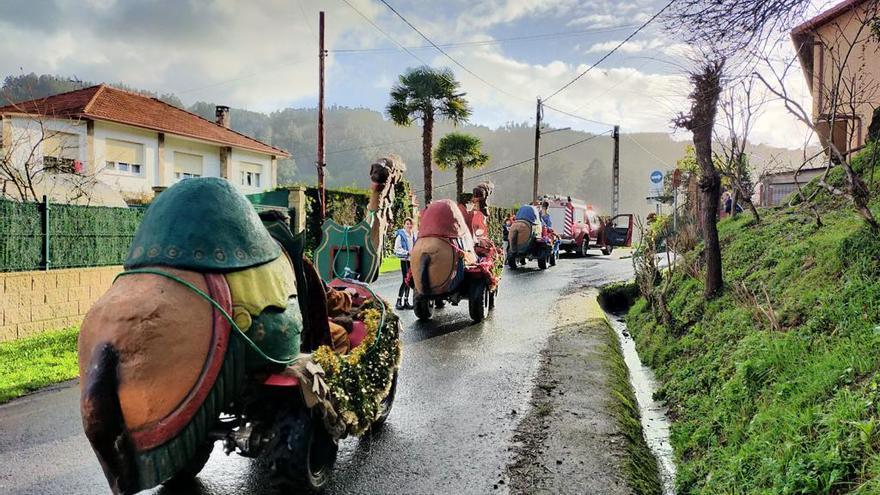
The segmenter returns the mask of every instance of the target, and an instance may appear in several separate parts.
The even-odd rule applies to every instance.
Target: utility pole
[[[324,170],[326,166],[325,159],[324,126],[324,108],[325,62],[326,52],[324,43],[325,23],[325,15],[324,11],[320,11],[319,16],[319,85],[318,108],[317,143],[316,163],[320,198],[321,221],[325,220],[326,212],[325,177]]]
[[[542,102],[540,98],[537,99],[536,115],[535,142],[533,180],[533,200],[537,201],[539,199],[538,195],[539,181],[539,166],[540,142],[542,119]]]
[[[619,190],[620,185],[619,172],[620,129],[619,125],[615,125],[613,129],[612,138],[613,138],[614,146],[612,172],[612,217],[618,216],[619,212],[620,193]]]

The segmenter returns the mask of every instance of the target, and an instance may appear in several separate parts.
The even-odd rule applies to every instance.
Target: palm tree
[[[460,85],[455,79],[452,70],[448,68],[436,69],[426,66],[407,69],[399,78],[399,82],[392,88],[390,95],[391,99],[386,110],[392,121],[401,126],[410,126],[416,118],[422,120],[423,161],[424,177],[425,205],[429,204],[432,198],[432,150],[433,128],[436,117],[447,119],[457,125],[467,120],[471,112],[463,93],[457,92]]]
[[[463,192],[463,174],[465,168],[480,168],[486,165],[489,159],[488,155],[482,152],[481,148],[482,142],[478,137],[469,134],[453,132],[444,136],[439,142],[437,148],[434,152],[434,158],[438,166],[442,171],[454,167],[456,174],[456,200],[460,199]]]

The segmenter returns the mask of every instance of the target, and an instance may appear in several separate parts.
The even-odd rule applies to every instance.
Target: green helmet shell
[[[148,209],[136,233],[123,267],[130,269],[159,265],[203,272],[224,272],[235,271],[259,265],[275,259],[281,254],[280,248],[272,239],[249,201],[226,180],[221,178],[195,178],[182,180],[157,196]]]

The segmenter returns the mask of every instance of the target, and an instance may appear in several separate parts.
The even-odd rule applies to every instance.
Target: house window
[[[105,140],[105,168],[124,175],[141,176],[144,171],[144,155],[143,144],[111,139]]]
[[[43,166],[46,171],[50,173],[82,173],[83,169],[82,164],[79,160],[79,136],[75,134],[60,132],[55,132],[49,131],[42,140]]]
[[[243,186],[257,188],[262,187],[262,172],[263,168],[261,164],[246,162],[240,162],[240,169],[241,183]]]
[[[201,177],[203,176],[203,157],[204,156],[181,152],[174,152],[174,169],[175,179],[178,180]]]

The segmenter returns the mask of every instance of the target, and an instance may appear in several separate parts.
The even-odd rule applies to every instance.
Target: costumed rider
[[[543,226],[551,230],[553,226],[551,217],[549,213],[549,202],[545,200],[541,204],[540,216]]]
[[[394,255],[400,259],[402,281],[399,289],[397,302],[395,307],[399,310],[413,308],[409,301],[410,291],[410,287],[407,281],[407,276],[410,270],[410,258],[411,252],[416,240],[416,235],[413,229],[413,222],[411,218],[404,219],[404,227],[397,230],[393,251]]]
[[[480,257],[485,257],[490,255],[490,251],[493,246],[489,237],[488,222],[489,215],[488,206],[488,201],[494,190],[494,183],[487,181],[477,185],[473,190],[471,201],[472,205],[472,211],[465,213],[468,225],[474,238],[476,254]]]

